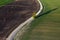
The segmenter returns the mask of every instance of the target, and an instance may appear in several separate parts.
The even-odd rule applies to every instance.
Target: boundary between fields
[[[23,28],[23,26],[29,22],[33,21],[34,19],[34,17],[32,17],[26,20],[26,21],[22,23],[13,31],[12,32],[8,37],[6,40],[13,40],[13,39],[18,31],[22,28]],[[42,4],[40,0],[36,0],[38,1],[40,5],[40,9],[37,13],[36,16],[38,16],[41,12],[43,8]]]

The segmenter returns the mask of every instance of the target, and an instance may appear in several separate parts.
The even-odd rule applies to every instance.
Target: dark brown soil
[[[37,12],[39,9],[39,5],[36,1],[36,0],[35,1],[31,0],[20,0],[22,1],[17,1],[6,5],[1,7],[0,8],[0,40],[5,40],[5,38],[7,38],[12,31],[19,25],[23,22],[27,20],[27,19],[31,17],[33,12]]]

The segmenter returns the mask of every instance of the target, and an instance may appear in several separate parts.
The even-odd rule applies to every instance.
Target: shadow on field
[[[56,8],[49,10],[35,17],[36,18],[38,18],[48,14],[58,9],[59,8]],[[36,27],[34,26],[29,29],[31,30]],[[32,23],[32,25],[33,25],[33,24]],[[29,32],[30,32],[30,31],[29,30]]]
[[[55,9],[48,10],[48,11],[37,16],[34,18],[38,18],[44,15],[49,14],[49,13],[54,11],[58,9],[59,8],[53,8]]]

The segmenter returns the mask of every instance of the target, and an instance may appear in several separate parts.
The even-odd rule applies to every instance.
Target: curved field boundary
[[[23,26],[29,22],[33,21],[34,19],[33,15],[32,17],[28,19],[24,22],[19,25],[9,36],[6,40],[13,40],[14,37],[18,31],[22,28],[23,28]],[[36,0],[38,1],[40,5],[40,9],[36,14],[37,17],[41,12],[43,8],[42,4],[40,0]]]

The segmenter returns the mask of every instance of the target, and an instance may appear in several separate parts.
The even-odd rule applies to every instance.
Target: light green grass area
[[[9,3],[15,1],[13,0],[0,0],[0,7],[3,5],[5,5]]]
[[[41,2],[42,2],[44,7],[43,12],[43,13],[47,13],[45,15],[41,16],[33,21],[31,24],[30,29],[22,38],[22,40],[60,40],[60,0],[41,0]]]

